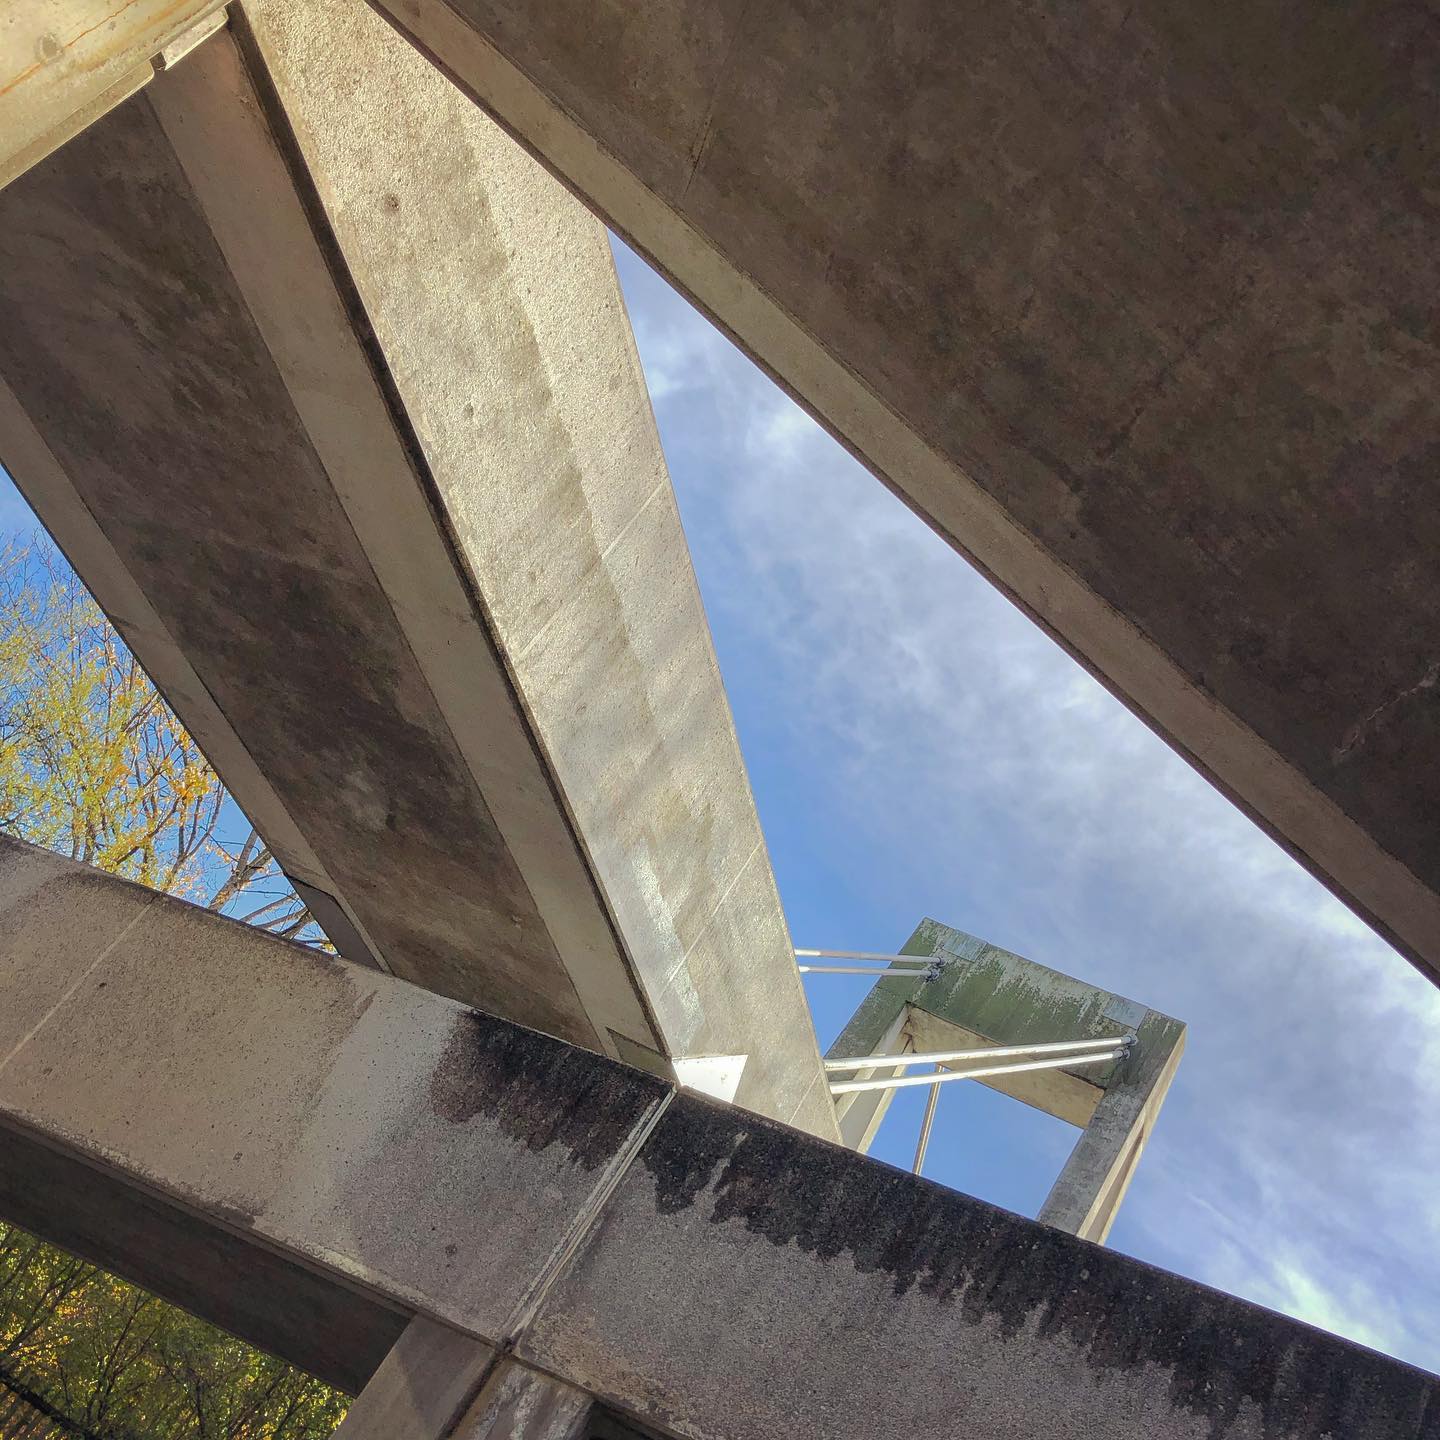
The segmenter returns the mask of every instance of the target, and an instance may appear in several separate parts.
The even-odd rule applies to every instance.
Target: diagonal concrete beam
[[[535,1374],[686,1440],[864,1440],[877,1434],[1100,1435],[1122,1440],[1200,1440],[1225,1433],[1274,1440],[1421,1440],[1440,1418],[1440,1378],[745,1112],[684,1093],[652,1076],[507,1023],[373,971],[306,950],[6,839],[0,842],[0,1142],[18,1134],[104,1176],[117,1208],[129,1192],[182,1210],[196,1225],[471,1338],[453,1342],[453,1384],[432,1373],[432,1404],[403,1390],[417,1358],[406,1342],[358,1408],[406,1433],[446,1425],[474,1384],[486,1384],[486,1345]],[[472,1420],[505,1412],[503,1374],[471,1407]]]
[[[1430,317],[1440,269],[1427,137],[1440,128],[1440,36],[1424,8],[1375,0],[1316,15],[1296,0],[1214,16],[1187,3],[959,6],[938,1],[746,4],[746,0],[373,0],[380,9],[749,351],[860,458],[1212,781],[1430,975],[1440,974],[1440,670],[1434,453],[1440,441],[1440,349]]]
[[[346,953],[468,1003],[668,1073],[671,1059],[739,1057],[738,1102],[827,1135],[835,1132],[812,1028],[602,227],[368,9],[331,0],[255,5],[148,89],[0,194],[0,457]]]

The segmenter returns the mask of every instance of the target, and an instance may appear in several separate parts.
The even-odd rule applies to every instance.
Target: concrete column
[[[336,1440],[445,1440],[481,1389],[496,1354],[492,1345],[419,1315],[409,1325],[349,1409],[336,1434]]]
[[[895,1095],[893,1088],[847,1094],[836,1098],[836,1110],[842,1141],[847,1147],[861,1153],[867,1153]],[[901,1000],[895,1016],[867,1053],[894,1053],[911,1048],[904,1034],[909,1006]],[[860,1079],[895,1077],[906,1072],[899,1066],[882,1067],[876,1066],[838,1074],[833,1078]],[[849,1056],[853,1052],[843,1049],[850,1030],[846,1031],[831,1049],[831,1055]]]
[[[453,1440],[584,1440],[595,1401],[584,1391],[552,1379],[513,1361],[506,1361],[489,1380],[475,1402],[453,1431]]]
[[[1110,1083],[1040,1210],[1038,1220],[1100,1244],[1105,1242],[1184,1051],[1185,1025],[1151,1010],[1137,1028],[1137,1039],[1132,1059]]]

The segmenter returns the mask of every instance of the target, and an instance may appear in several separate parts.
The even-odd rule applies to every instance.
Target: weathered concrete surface
[[[918,0],[898,4],[665,0],[641,8],[611,0],[373,0],[698,302],[900,494],[1329,885],[1432,974],[1440,967],[1440,588],[1433,583],[1440,519],[1433,492],[1440,433],[1440,345],[1433,312],[1440,271],[1430,138],[1440,127],[1440,33],[1427,6],[1376,0],[1324,11],[1290,0],[1214,14],[1186,2],[963,6]]]
[[[133,0],[116,8],[112,0],[11,0],[0,13],[0,186],[4,185],[143,86],[166,61],[166,52],[185,47],[187,32],[202,32],[218,23],[223,0]]]
[[[1135,1036],[1131,1053],[1124,1061],[985,1077],[977,1081],[1080,1128],[1081,1135],[1042,1207],[1039,1219],[1086,1239],[1104,1243],[1182,1057],[1187,1033],[1185,1023],[928,918],[922,920],[900,953],[940,958],[943,967],[932,977],[878,980],[827,1053],[827,1059]],[[895,1092],[873,1091],[840,1096],[836,1102],[843,1140],[850,1148],[866,1152]],[[874,1067],[831,1078],[887,1073]]]
[[[833,1136],[814,1038],[602,227],[369,10],[321,0],[300,6],[258,5],[182,65],[0,195],[0,456],[297,882],[334,913],[341,949],[454,998],[664,1072],[668,1056],[747,1055],[737,1102]]]
[[[48,1006],[27,989],[33,1018],[18,1046],[0,1052],[0,1132],[23,1133],[139,1192],[185,1209],[200,1222],[444,1323],[619,1411],[691,1440],[861,1440],[881,1433],[1142,1440],[1431,1440],[1440,1421],[1440,1379],[737,1109],[683,1094],[649,1075],[457,1005],[390,977],[311,953],[167,898],[136,908],[134,888],[6,841],[1,844],[0,1014],[26,972],[38,934],[88,962],[56,978]],[[83,898],[89,906],[76,942],[54,922]],[[466,1374],[484,1354],[460,1344]]]
[[[588,1392],[556,1381],[509,1360],[493,1376],[470,1410],[453,1431],[454,1440],[586,1440],[594,1401]]]
[[[441,1440],[450,1434],[483,1385],[497,1358],[493,1346],[422,1316],[416,1316],[408,1325],[349,1409],[336,1434],[336,1440]]]
[[[368,8],[339,0],[256,0],[243,10],[421,448],[459,559],[474,583],[632,962],[667,1055],[747,1055],[736,1101],[829,1137],[835,1132],[809,1016],[603,226]],[[441,176],[414,159],[434,152],[446,156]]]
[[[673,1433],[697,1440],[856,1440],[882,1433],[1069,1440],[1098,1435],[1153,1440],[1430,1436],[1440,1421],[1440,1380],[1260,1309],[850,1153],[684,1095],[671,1104],[610,1203],[585,1250],[557,1283],[517,1346],[518,1355]]]
[[[484,1339],[504,1337],[537,1278],[671,1091],[661,1080],[487,1016],[384,975],[305,949],[4,839],[0,858],[0,1014],[13,1014],[17,994],[27,1007],[27,1029],[0,1053],[0,1124],[49,1143],[237,1232]],[[72,959],[75,971],[55,974],[45,997],[31,989],[41,948]],[[77,933],[64,918],[77,905],[87,920]]]
[[[1149,1009],[1136,1027],[1136,1039],[1128,1058],[1119,1062],[1038,1215],[1040,1220],[1101,1244],[1107,1239],[1185,1050],[1186,1025]]]

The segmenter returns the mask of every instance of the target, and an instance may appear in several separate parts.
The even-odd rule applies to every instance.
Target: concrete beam
[[[134,0],[117,7],[109,0],[14,0],[0,15],[0,188],[19,175],[148,83],[150,79],[223,22],[223,0]]]
[[[1431,975],[1440,971],[1440,680],[1434,451],[1440,436],[1440,345],[1428,320],[1440,273],[1426,138],[1440,128],[1440,36],[1422,8],[1376,0],[1316,15],[1296,0],[1214,16],[1185,3],[962,7],[920,0],[900,4],[661,0],[642,9],[614,0],[377,0],[373,3],[718,322],[919,513],[1281,843]]]
[[[1095,1436],[1127,1440],[1197,1440],[1224,1432],[1273,1440],[1421,1440],[1440,1417],[1440,1378],[736,1109],[683,1093],[649,1075],[492,1018],[389,977],[308,951],[9,841],[0,842],[0,1129],[29,1135],[139,1193],[158,1195],[209,1225],[504,1351],[510,1361],[653,1428],[692,1440],[867,1440],[878,1433]],[[462,1345],[461,1369],[484,1352]],[[877,1346],[892,1359],[877,1375]]]
[[[0,195],[0,457],[346,953],[453,997],[668,1075],[671,1058],[741,1057],[737,1102],[833,1136],[817,1048],[602,227],[368,9],[331,0],[245,6],[227,32]]]

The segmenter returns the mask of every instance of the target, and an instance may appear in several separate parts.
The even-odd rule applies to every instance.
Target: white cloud
[[[796,753],[823,751],[825,792],[810,800],[850,828],[845,848],[829,834],[816,839],[832,868],[847,864],[855,891],[906,903],[1188,1019],[1192,1027],[1186,1060],[1116,1234],[1147,1257],[1420,1363],[1438,1363],[1430,1335],[1440,1323],[1440,1209],[1432,1197],[1440,1144],[1440,995],[1184,764],[696,317],[628,262],[621,266],[716,634],[747,664],[763,666],[775,733],[797,735]]]

